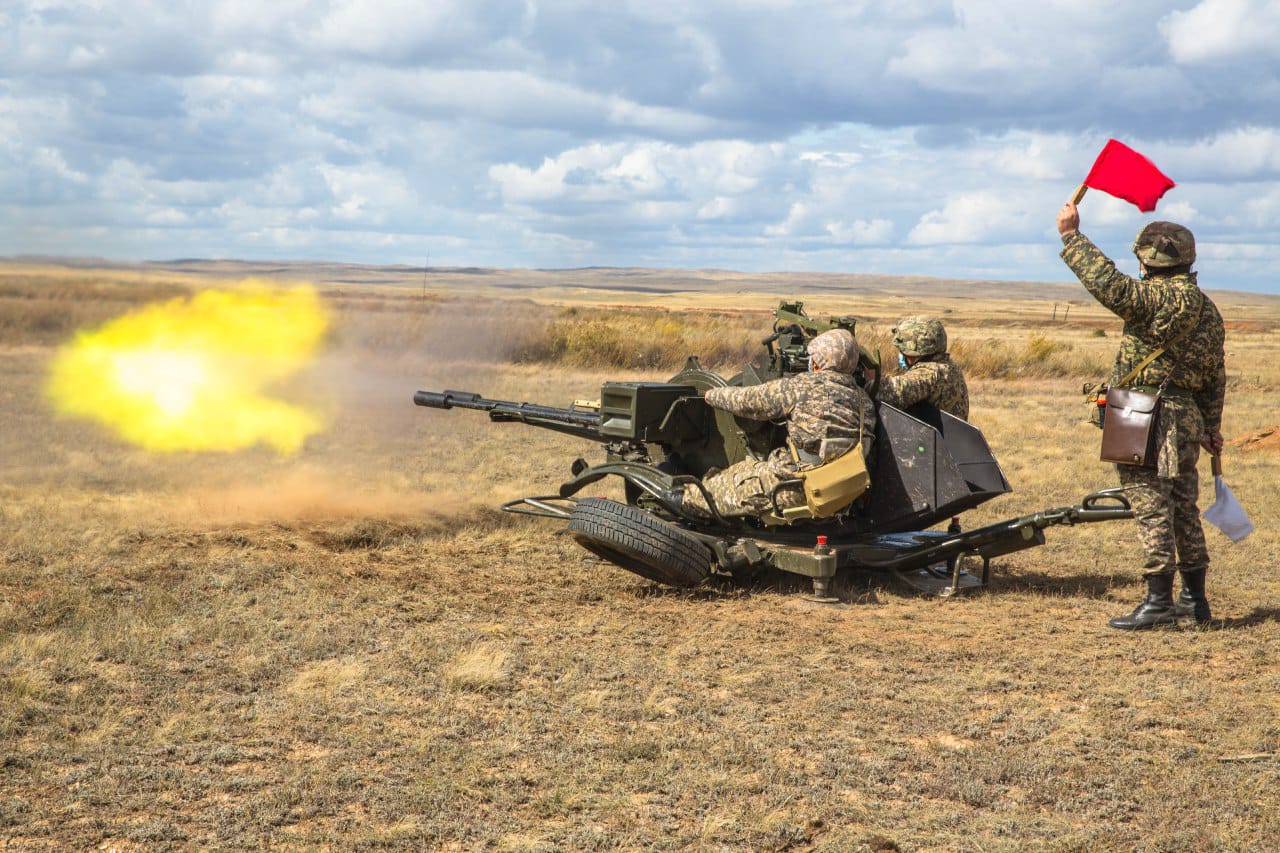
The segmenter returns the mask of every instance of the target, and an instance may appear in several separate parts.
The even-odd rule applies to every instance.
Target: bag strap
[[[792,459],[797,465],[810,464],[801,458],[801,452],[789,435],[786,440],[786,446],[790,453]],[[860,406],[858,409],[858,430],[850,450],[857,448],[861,453],[861,436],[864,420],[863,410]],[[817,454],[817,465],[827,464],[822,458],[820,454]],[[830,460],[834,463],[835,459]],[[845,450],[846,453],[851,451]]]
[[[1150,354],[1117,383],[1117,387],[1124,387],[1150,364],[1159,357],[1170,347],[1179,342],[1190,333],[1197,323],[1193,323],[1171,340]]]

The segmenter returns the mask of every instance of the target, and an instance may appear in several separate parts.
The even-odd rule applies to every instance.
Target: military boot
[[[685,487],[681,485],[666,489],[657,489],[654,494],[658,501],[663,504],[670,510],[678,514],[682,511],[688,511],[692,509],[696,512],[701,512],[695,508],[688,508],[684,507]]]
[[[1129,615],[1112,618],[1108,623],[1110,627],[1125,630],[1149,629],[1158,625],[1177,623],[1177,614],[1172,596],[1173,578],[1172,573],[1146,575],[1148,590],[1147,598]]]
[[[1208,624],[1211,620],[1211,613],[1205,590],[1206,570],[1202,569],[1197,571],[1188,572],[1184,571],[1180,573],[1182,580],[1182,590],[1175,604],[1175,610],[1178,616],[1183,617],[1192,616],[1197,624]]]

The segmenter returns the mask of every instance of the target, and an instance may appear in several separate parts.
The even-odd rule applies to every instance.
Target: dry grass
[[[1227,476],[1260,530],[1235,547],[1210,530],[1217,629],[1120,636],[1103,625],[1138,597],[1136,548],[1127,524],[1051,530],[1047,546],[998,560],[993,593],[957,601],[922,600],[882,577],[844,577],[837,608],[804,603],[805,585],[780,576],[675,594],[594,560],[547,523],[496,513],[500,500],[554,490],[574,457],[598,452],[568,437],[408,405],[415,387],[453,387],[557,404],[589,394],[605,378],[664,378],[669,367],[517,364],[518,345],[567,320],[617,318],[629,335],[658,322],[696,346],[722,329],[759,341],[755,318],[704,315],[700,297],[689,319],[588,305],[567,316],[560,306],[341,294],[332,354],[287,392],[329,406],[333,425],[298,457],[142,454],[84,424],[52,420],[39,396],[45,338],[4,336],[0,361],[0,843],[17,849],[354,848],[555,850],[614,848],[917,850],[1271,849],[1280,830],[1280,669],[1272,652],[1280,638],[1277,455],[1228,450]],[[948,327],[976,361],[989,338],[1005,349],[996,366],[1042,351],[1056,378],[974,378],[973,409],[1017,492],[967,515],[967,526],[1065,502],[1112,482],[1076,393],[1078,381],[1106,371],[1116,328],[1095,316],[1048,329],[1041,314],[998,313],[972,299],[953,302]],[[1279,342],[1267,324],[1231,333],[1228,437],[1274,424]],[[887,329],[901,302],[870,305],[865,328]],[[466,334],[469,316],[491,332],[488,344]],[[512,318],[527,316],[526,329],[506,338]]]
[[[127,282],[104,276],[94,276],[9,274],[0,277],[0,341],[9,344],[55,344],[65,340],[78,329],[101,322],[138,305],[185,294],[190,290],[182,284],[172,281]]]
[[[761,351],[760,342],[768,333],[769,322],[767,315],[712,312],[674,312],[663,309],[593,309],[571,306],[563,309],[511,354],[515,361],[525,363],[563,364],[572,367],[594,369],[613,368],[675,372],[689,355],[697,355],[706,366],[741,365]]]

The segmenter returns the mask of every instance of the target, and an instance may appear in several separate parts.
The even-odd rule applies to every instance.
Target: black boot
[[[1211,613],[1205,590],[1206,570],[1202,569],[1194,572],[1180,572],[1182,580],[1182,590],[1175,604],[1175,610],[1178,616],[1183,617],[1192,616],[1197,624],[1208,624],[1211,620]]]
[[[654,495],[660,503],[664,504],[669,510],[678,514],[684,511],[689,511],[684,506],[684,500],[685,490],[684,486],[676,486],[669,489],[657,489]]]
[[[1125,630],[1148,629],[1158,625],[1176,623],[1177,615],[1172,597],[1173,573],[1147,575],[1148,591],[1147,598],[1129,615],[1112,618],[1108,623],[1110,627]]]

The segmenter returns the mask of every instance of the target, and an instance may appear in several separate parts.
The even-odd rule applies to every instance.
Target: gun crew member
[[[853,334],[843,328],[818,334],[808,345],[811,371],[753,386],[711,388],[704,395],[709,405],[752,420],[786,421],[788,445],[775,449],[765,460],[743,460],[703,480],[721,516],[759,516],[774,510],[771,496],[780,481],[794,478],[798,472],[832,461],[859,444],[864,457],[870,458],[876,423],[873,402],[854,380],[860,351]],[[710,517],[706,501],[698,488],[688,487],[673,498],[682,499],[684,508]],[[804,506],[804,492],[796,486],[780,490],[777,498],[779,509]]]
[[[1159,451],[1156,468],[1117,464],[1121,484],[1129,488],[1145,559],[1143,570],[1148,589],[1147,597],[1132,613],[1109,620],[1110,627],[1132,630],[1175,622],[1179,615],[1191,615],[1199,623],[1208,623],[1211,616],[1204,583],[1209,561],[1197,502],[1199,487],[1196,466],[1201,446],[1215,455],[1222,450],[1221,420],[1225,388],[1223,319],[1213,302],[1200,290],[1191,267],[1195,259],[1195,240],[1188,228],[1169,222],[1151,222],[1140,231],[1132,247],[1139,262],[1141,280],[1125,276],[1079,229],[1079,212],[1070,201],[1058,212],[1057,225],[1063,241],[1062,258],[1096,300],[1124,321],[1123,335],[1110,380],[1116,385],[1162,346],[1165,351],[1135,374],[1127,386],[1150,392],[1163,388],[1158,430]],[[1182,592],[1176,603],[1171,596],[1175,569],[1182,575]]]
[[[947,351],[947,335],[942,323],[933,317],[913,316],[902,319],[892,330],[894,346],[900,351],[899,361],[903,373],[882,378],[877,395],[878,400],[904,410],[919,403],[928,403],[956,417],[967,420],[969,408],[968,389],[962,370],[951,359]]]

